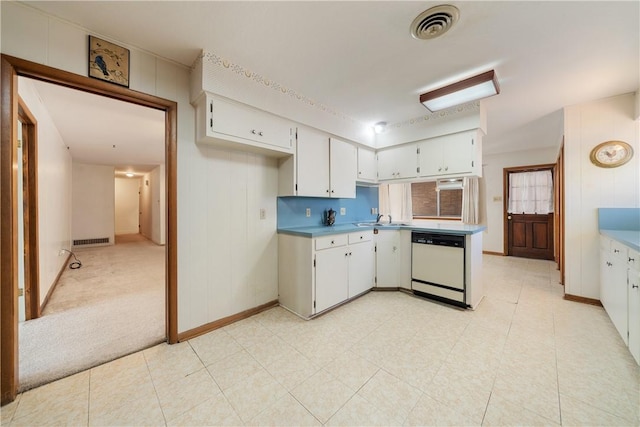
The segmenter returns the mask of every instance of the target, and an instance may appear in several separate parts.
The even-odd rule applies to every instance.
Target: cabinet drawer
[[[320,237],[315,239],[315,250],[320,250],[347,245],[348,240],[348,236],[345,234],[339,234],[337,235],[333,235],[324,237]]]
[[[351,244],[370,241],[373,239],[373,230],[368,230],[370,231],[366,231],[354,233],[350,233],[348,236],[348,243]]]
[[[629,248],[627,253],[627,262],[630,267],[638,271],[640,271],[640,253],[636,251]]]
[[[620,243],[615,240],[611,240],[611,252],[613,256],[621,258],[627,261],[627,247],[624,245]]]

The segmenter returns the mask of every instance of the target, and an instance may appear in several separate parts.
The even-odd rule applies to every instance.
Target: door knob
[[[506,219],[511,220],[512,218],[512,216],[510,215],[506,217],[508,218]]]

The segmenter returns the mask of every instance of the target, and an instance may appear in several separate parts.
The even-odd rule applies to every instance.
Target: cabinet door
[[[376,287],[399,287],[399,275],[400,235],[400,230],[389,230],[387,231],[381,230],[377,236],[376,245]]]
[[[348,247],[339,247],[316,252],[315,259],[315,306],[314,313],[318,313],[344,301],[348,298]]]
[[[608,315],[625,343],[628,344],[628,304],[627,300],[628,296],[627,285],[627,267],[625,263],[617,257],[611,256],[610,252],[603,254],[604,262],[601,268],[605,270],[601,272],[601,301]]]
[[[631,353],[638,364],[640,364],[640,271],[633,269],[629,269],[628,272],[629,276],[628,299],[628,345]]]
[[[366,149],[359,146],[357,150],[358,160],[358,175],[357,180],[367,182],[375,182],[377,177],[377,169],[375,151]]]
[[[372,241],[354,244],[349,246],[349,270],[348,293],[348,297],[351,298],[364,292],[370,289],[374,286],[374,279],[375,259],[374,246]]]
[[[256,124],[257,118],[256,111],[249,108],[246,108],[237,103],[220,99],[212,96],[211,100],[213,112],[212,111],[213,131],[223,134],[238,137],[254,141],[257,137],[257,133],[253,134],[251,132],[252,128],[255,131],[251,126]]]
[[[330,167],[330,196],[340,198],[356,198],[357,158],[357,151],[356,147],[346,142],[334,138],[330,138],[329,146],[330,148],[330,159],[329,163]]]
[[[287,149],[292,149],[294,136],[292,123],[280,117],[265,113],[258,112],[255,116],[256,120],[249,132],[257,141]]]
[[[326,135],[311,129],[305,128],[298,128],[297,135],[297,195],[301,196],[318,197],[330,197],[329,169],[329,139]]]
[[[435,140],[427,140],[419,143],[419,176],[434,176],[441,175],[443,172],[442,145]]]
[[[472,164],[474,157],[473,135],[467,132],[444,136],[441,140],[443,172],[445,174],[451,174],[470,173],[472,170]]]
[[[378,152],[378,176],[379,180],[384,180],[412,178],[417,176],[418,157],[417,156],[417,144],[406,144]]]

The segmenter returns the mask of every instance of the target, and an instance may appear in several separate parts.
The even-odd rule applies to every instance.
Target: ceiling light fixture
[[[420,95],[420,101],[426,108],[432,112],[439,111],[454,106],[496,95],[500,93],[500,88],[494,69],[483,73],[429,92]]]
[[[132,173],[126,173],[126,176],[131,178],[132,177],[136,176]]]
[[[373,129],[376,134],[379,134],[385,131],[387,123],[383,121],[376,123],[373,127]]]

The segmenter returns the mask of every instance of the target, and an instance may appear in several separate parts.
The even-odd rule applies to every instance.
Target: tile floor
[[[640,425],[640,371],[602,308],[563,300],[554,263],[492,256],[484,256],[485,298],[476,311],[461,311],[398,292],[373,292],[308,323],[278,307],[173,347],[162,344],[19,395],[16,401],[2,408],[2,425],[19,426],[46,425],[165,425],[169,426],[238,425],[609,425]]]

